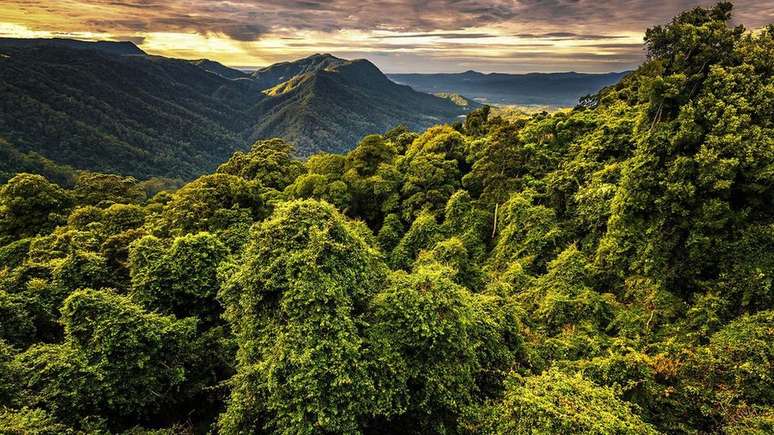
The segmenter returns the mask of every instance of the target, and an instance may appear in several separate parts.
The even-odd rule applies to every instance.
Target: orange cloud
[[[679,11],[707,1],[689,0],[402,0],[379,1],[355,0],[238,0],[216,1],[172,0],[0,0],[0,36],[29,37],[72,37],[84,39],[133,40],[150,53],[187,58],[209,58],[233,65],[260,65],[318,52],[367,57],[388,70],[418,70],[431,67],[439,71],[456,71],[478,62],[478,69],[495,68],[502,71],[565,70],[600,71],[631,68],[643,60],[640,44],[645,27],[665,21]],[[737,20],[753,27],[774,21],[774,0],[737,0]]]

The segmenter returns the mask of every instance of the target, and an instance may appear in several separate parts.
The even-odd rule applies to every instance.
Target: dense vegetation
[[[249,152],[237,152],[214,173],[149,198],[134,179],[98,174],[83,176],[68,190],[38,175],[19,173],[0,188],[0,428],[12,433],[267,433],[772,433],[774,421],[774,25],[753,34],[729,25],[731,5],[721,2],[711,9],[693,9],[647,32],[648,61],[634,73],[570,111],[507,121],[479,108],[459,124],[415,133],[402,128],[366,137],[347,155],[317,154],[303,162],[293,159],[291,146],[279,139],[256,142]]]
[[[161,176],[189,179],[213,168],[237,150],[243,149],[245,140],[238,133],[250,126],[243,114],[260,99],[260,89],[246,81],[227,80],[186,61],[133,54],[120,54],[102,49],[76,48],[54,44],[22,46],[0,44],[0,91],[3,97],[0,103],[0,140],[22,153],[34,152],[58,164],[80,169],[123,174],[139,177]]]
[[[7,181],[14,173],[26,171],[48,174],[60,180],[76,170],[90,170],[146,178],[155,176],[189,180],[213,170],[237,150],[245,150],[258,138],[282,137],[295,143],[297,156],[307,156],[319,151],[347,152],[367,133],[385,130],[401,122],[417,130],[454,119],[469,110],[449,100],[418,92],[391,82],[369,61],[346,61],[329,56],[319,56],[330,63],[316,63],[279,77],[267,69],[262,76],[251,76],[209,60],[189,61],[146,55],[132,43],[91,43],[63,40],[34,40],[0,39],[0,168],[0,181]],[[313,57],[282,65],[305,65]]]

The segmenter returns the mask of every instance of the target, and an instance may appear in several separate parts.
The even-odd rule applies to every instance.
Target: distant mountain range
[[[292,62],[282,62],[250,73],[231,68],[211,60],[184,60],[148,55],[131,42],[88,42],[63,39],[0,39],[0,180],[17,171],[53,173],[70,168],[125,174],[143,178],[155,176],[188,179],[213,170],[234,152],[245,149],[259,138],[282,137],[295,145],[298,156],[305,157],[321,151],[344,152],[352,148],[364,135],[382,132],[401,123],[416,131],[455,120],[479,105],[461,95],[477,97],[498,103],[515,95],[529,95],[522,103],[564,104],[617,81],[621,74],[591,76],[578,74],[513,76],[500,74],[393,75],[391,80],[367,60],[343,60],[327,54],[318,54]]]
[[[389,78],[398,83],[409,85],[416,90],[435,94],[440,93],[452,93],[459,94],[485,104],[512,105],[530,105],[564,107],[571,107],[577,104],[580,97],[598,92],[602,88],[619,82],[629,72],[618,72],[599,74],[585,74],[572,72],[564,73],[544,73],[514,74],[494,73],[486,74],[474,71],[467,71],[463,73],[435,74],[388,74]]]
[[[349,150],[366,134],[384,131],[400,123],[417,130],[453,120],[470,110],[474,105],[426,94],[392,82],[367,60],[348,61],[323,54],[266,68],[250,75],[209,60],[190,61],[148,55],[131,42],[88,42],[68,40],[0,39],[0,178],[17,170],[46,171],[37,167],[65,165],[75,168],[133,175],[139,177],[162,176],[188,179],[212,170],[237,150],[245,149],[258,138],[282,137],[295,144],[298,154],[303,157],[322,151],[341,152]]]

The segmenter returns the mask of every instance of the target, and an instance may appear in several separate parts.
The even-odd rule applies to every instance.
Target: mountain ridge
[[[0,47],[39,47],[43,46],[62,47],[73,49],[78,49],[97,50],[103,52],[120,55],[148,55],[144,51],[137,46],[134,42],[128,41],[90,41],[62,38],[0,38]]]
[[[472,107],[459,106],[447,99],[421,93],[392,82],[376,66],[365,60],[350,61],[327,55],[318,55],[265,68],[257,78],[208,59],[185,60],[145,54],[134,43],[0,39],[0,88],[6,98],[0,105],[0,137],[9,153],[36,153],[56,164],[81,169],[133,175],[141,178],[159,176],[189,179],[212,170],[235,151],[247,149],[255,140],[279,136],[295,144],[297,156],[305,157],[320,151],[343,152],[352,148],[363,136],[402,124],[418,130],[454,120]],[[265,94],[265,84],[279,85],[297,77],[297,88],[288,82],[282,92]],[[15,168],[10,165],[2,170],[10,174]]]
[[[347,143],[354,143],[367,134],[384,131],[396,125],[394,119],[401,118],[403,124],[412,129],[420,129],[424,126],[450,121],[474,106],[462,107],[447,99],[417,92],[407,86],[394,83],[368,60],[346,60],[327,55],[314,55],[297,61],[297,65],[281,64],[281,71],[303,72],[264,91],[270,98],[258,104],[273,105],[274,111],[269,117],[258,122],[249,136],[251,140],[273,135],[284,137],[302,148],[308,148],[310,135],[330,143],[339,137],[345,140],[330,147],[329,151],[342,152],[349,150]],[[267,77],[277,79],[276,71],[264,68],[262,83],[273,84]],[[323,123],[319,121],[319,113],[327,113],[334,122]],[[358,110],[352,108],[378,106],[380,111]],[[408,115],[403,114],[407,106],[421,109]],[[288,122],[280,123],[275,120],[282,115]],[[297,102],[295,106],[289,107],[289,102]],[[314,135],[309,130],[314,129]]]
[[[573,72],[545,73],[537,72],[521,74],[514,74],[494,72],[484,73],[472,70],[459,73],[413,73],[387,74],[389,78],[397,83],[408,85],[419,91],[436,94],[449,92],[459,94],[483,103],[502,105],[539,105],[559,107],[570,107],[576,105],[579,98],[596,92],[605,87],[619,82],[630,71],[603,73],[583,73]]]

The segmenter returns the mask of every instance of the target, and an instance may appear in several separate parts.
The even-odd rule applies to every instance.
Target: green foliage
[[[382,226],[377,234],[377,238],[379,245],[384,252],[391,252],[401,240],[405,231],[404,226],[400,218],[397,214],[391,213],[386,216]]]
[[[413,387],[410,393],[409,412],[415,414],[420,419],[418,423],[429,430],[435,426],[437,431],[465,404],[471,402],[476,391],[475,376],[479,368],[476,357],[471,327],[474,320],[474,313],[471,297],[465,290],[447,278],[444,268],[435,268],[435,270],[421,269],[414,274],[396,273],[385,290],[374,299],[373,316],[377,335],[386,336],[404,358],[406,365],[403,376],[409,377],[402,381]]]
[[[568,375],[557,370],[550,370],[540,375],[524,378],[516,376],[509,380],[502,401],[482,410],[472,425],[471,431],[493,433],[560,433],[571,434],[582,433],[605,434],[611,433],[630,434],[656,433],[654,429],[643,422],[636,414],[634,408],[618,398],[614,390],[606,387],[600,387],[578,375]]]
[[[20,266],[26,257],[28,253],[31,241],[29,238],[24,238],[10,243],[4,246],[0,247],[0,267],[8,268],[11,269]]]
[[[395,155],[396,151],[390,142],[386,141],[385,138],[379,135],[369,135],[362,139],[354,149],[347,154],[344,170],[349,171],[354,171],[360,177],[368,177],[374,175],[378,168],[379,164],[390,162]]]
[[[60,178],[67,167],[107,173],[126,174],[141,178],[156,176],[190,179],[212,170],[234,152],[248,145],[239,134],[252,123],[247,113],[261,98],[260,89],[245,82],[226,79],[186,61],[141,55],[140,49],[130,55],[113,55],[98,49],[77,49],[49,44],[36,47],[3,46],[3,68],[0,74],[5,100],[0,109],[3,133],[19,163],[6,170],[19,172],[26,166]],[[30,149],[38,153],[20,153]]]
[[[172,232],[191,233],[203,231],[211,231],[225,228],[231,223],[229,212],[236,210],[244,210],[253,219],[261,217],[266,213],[264,201],[261,195],[261,185],[256,181],[249,181],[237,176],[220,173],[201,177],[180,189],[164,207],[161,217],[161,225],[166,225]]]
[[[437,222],[435,216],[429,212],[422,212],[413,222],[411,226],[391,253],[390,260],[391,266],[395,269],[401,269],[408,270],[411,266],[419,253],[424,249],[430,249],[434,246],[436,242],[441,240],[442,236],[441,232],[442,228]]]
[[[235,332],[239,346],[237,375],[232,382],[233,390],[227,411],[221,416],[220,425],[223,433],[256,433],[263,427],[282,433],[325,431],[340,432],[355,431],[361,419],[380,412],[391,413],[392,392],[381,387],[393,381],[388,368],[378,368],[379,350],[366,347],[362,318],[368,299],[381,287],[386,271],[379,256],[335,209],[328,204],[312,201],[294,201],[281,205],[271,217],[254,230],[240,266],[236,269],[221,294],[226,307],[226,316]]]
[[[122,177],[117,175],[85,172],[79,175],[76,181],[74,189],[74,193],[79,203],[87,205],[95,205],[115,203],[136,203],[143,202],[146,198],[146,194],[141,185],[132,177]]]
[[[76,433],[72,429],[56,421],[42,409],[31,409],[26,407],[18,410],[6,409],[0,409],[0,425],[4,433],[15,435],[29,434],[42,435],[66,435]]]
[[[694,354],[690,355],[684,367],[685,384],[681,390],[698,409],[694,411],[700,421],[707,426],[708,430],[719,429],[713,426],[719,421],[732,423],[737,412],[742,413],[751,407],[770,406],[774,401],[774,381],[771,377],[774,358],[774,313],[770,310],[751,315],[746,315],[726,325],[710,337],[709,344],[696,350]]]
[[[318,174],[310,173],[298,177],[293,184],[289,186],[285,191],[291,198],[302,199],[315,199],[327,201],[340,209],[345,209],[351,200],[347,185],[341,180],[331,181],[325,176]]]
[[[555,211],[545,206],[534,204],[534,194],[528,191],[512,196],[504,205],[496,218],[498,221],[497,240],[491,255],[491,263],[494,268],[501,269],[515,261],[521,262],[532,270],[539,271],[543,268],[550,257],[556,252],[561,239],[561,230],[558,226]]]
[[[498,301],[472,294],[448,278],[453,273],[438,264],[431,266],[420,266],[414,273],[397,272],[392,275],[386,289],[377,295],[372,302],[373,334],[387,340],[403,359],[402,382],[408,386],[407,415],[409,419],[401,430],[442,432],[453,428],[456,415],[465,407],[475,401],[481,391],[478,381],[485,376],[494,376],[512,364],[519,347],[519,341],[510,337],[517,334],[513,325],[499,310]]]
[[[0,323],[0,339],[12,345],[21,346],[28,344],[30,340],[34,338],[36,334],[36,329],[25,304],[24,300],[18,295],[8,293],[0,289],[0,316],[3,320]]]
[[[752,434],[759,435],[763,435],[774,431],[774,410],[770,407],[759,410],[754,410],[728,425],[723,428],[724,432],[733,435]]]
[[[4,407],[16,401],[19,392],[17,375],[11,363],[17,350],[7,343],[4,339],[0,338],[0,407]]]
[[[613,317],[614,298],[610,295],[601,294],[588,286],[589,281],[584,256],[572,245],[549,263],[547,273],[536,280],[534,286],[516,297],[522,301],[534,323],[550,335],[556,334],[564,327],[587,323],[603,330],[611,321]]]
[[[217,238],[207,232],[176,238],[168,248],[164,242],[153,236],[147,236],[138,240],[131,245],[129,256],[129,267],[131,271],[132,297],[150,310],[175,315],[179,318],[193,316],[207,323],[215,322],[218,318],[220,310],[215,298],[219,288],[217,272],[219,266],[229,251]]]
[[[464,124],[464,129],[467,134],[471,136],[482,136],[486,134],[488,125],[487,121],[490,114],[491,108],[490,106],[484,106],[471,112],[466,116]]]
[[[757,218],[771,217],[772,189],[759,177],[768,172],[774,155],[771,144],[772,118],[758,115],[770,99],[770,70],[759,67],[760,57],[745,47],[768,42],[767,30],[761,36],[742,38],[742,29],[726,27],[731,4],[720,3],[711,10],[698,8],[680,15],[671,24],[651,30],[647,37],[654,71],[643,71],[640,78],[643,106],[637,129],[637,148],[632,158],[624,162],[619,186],[613,199],[607,234],[600,242],[597,255],[601,267],[619,271],[641,273],[672,286],[682,285],[684,295],[704,287],[707,276],[717,276],[719,264],[726,262],[756,262],[755,257],[745,258],[734,250],[736,238],[754,225]],[[717,263],[718,256],[725,257],[723,262]]]
[[[435,211],[442,210],[449,198],[457,189],[459,185],[459,173],[458,164],[456,160],[446,158],[446,152],[432,152],[438,147],[443,147],[444,143],[428,142],[426,137],[419,136],[410,148],[418,150],[412,155],[408,155],[397,164],[405,176],[404,184],[401,189],[402,206],[403,210],[402,217],[406,220],[412,220],[425,210]],[[425,151],[426,147],[430,151]]]
[[[168,401],[173,402],[179,386],[185,379],[185,359],[179,356],[189,344],[195,323],[189,320],[179,321],[171,317],[165,317],[144,312],[124,297],[112,294],[108,291],[79,290],[70,295],[62,307],[62,316],[67,344],[79,350],[86,358],[89,365],[98,367],[106,371],[106,385],[101,386],[110,398],[108,405],[120,413],[132,414],[153,408]]]
[[[186,377],[186,352],[195,329],[195,322],[178,320],[145,312],[126,297],[114,294],[109,290],[77,290],[65,300],[62,310],[65,338],[64,344],[37,345],[17,356],[15,363],[22,374],[22,394],[31,406],[44,408],[63,421],[77,424],[86,416],[98,414],[116,418],[115,423],[126,417],[136,417],[160,412],[163,406],[169,406],[179,400]]]
[[[28,174],[18,174],[0,188],[0,237],[6,237],[13,236],[18,238],[40,234],[44,234],[55,226],[65,221],[63,214],[71,204],[72,200],[69,193],[55,184],[48,182],[43,176]],[[0,238],[0,242],[4,239]]]
[[[249,152],[238,151],[226,162],[220,165],[217,172],[241,177],[249,181],[254,180],[259,182],[262,186],[282,190],[291,183],[303,171],[303,164],[293,158],[293,146],[280,139],[261,140],[253,144]]]
[[[83,286],[88,286],[97,288],[111,284],[111,278],[105,258],[97,254],[81,251],[76,251],[65,258],[56,262],[52,274],[53,281],[60,286],[71,291]]]
[[[453,237],[439,242],[430,250],[424,250],[420,252],[414,264],[415,268],[423,265],[437,263],[449,268],[455,282],[470,289],[480,289],[482,280],[482,273],[479,267],[475,263],[471,261],[469,253],[460,239],[456,237]]]

